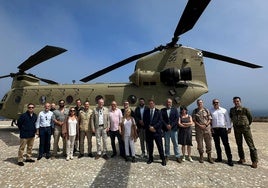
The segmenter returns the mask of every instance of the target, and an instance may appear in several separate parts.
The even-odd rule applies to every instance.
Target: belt
[[[104,125],[105,124],[101,124],[100,126],[99,124],[99,127],[103,127]]]
[[[224,127],[213,127],[213,129],[227,129]]]

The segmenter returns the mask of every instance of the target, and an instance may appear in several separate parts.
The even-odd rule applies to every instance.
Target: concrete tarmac
[[[268,123],[258,123],[254,122],[251,127],[253,136],[258,153],[259,159],[258,168],[254,169],[249,166],[251,165],[249,149],[244,141],[244,148],[246,156],[246,164],[242,165],[237,164],[238,157],[236,145],[233,132],[229,135],[231,149],[233,154],[234,166],[231,167],[226,164],[226,156],[222,146],[224,162],[211,164],[206,161],[202,164],[198,162],[198,155],[195,138],[193,137],[192,155],[194,162],[186,161],[180,164],[175,161],[175,157],[171,157],[166,166],[162,166],[156,147],[154,151],[155,157],[155,162],[150,165],[146,164],[147,159],[143,159],[138,156],[141,154],[139,139],[135,144],[136,149],[137,163],[126,162],[119,156],[105,160],[101,158],[97,160],[93,158],[85,157],[78,159],[76,153],[74,160],[66,161],[64,157],[60,157],[54,160],[42,158],[34,163],[27,163],[22,167],[17,165],[17,156],[19,145],[19,132],[17,127],[11,127],[9,121],[0,121],[0,146],[1,150],[0,155],[0,187],[6,188],[19,187],[80,187],[112,187],[116,188],[135,187],[188,187],[231,187],[235,188],[256,187],[268,187]],[[33,150],[33,157],[36,161],[38,154],[39,139],[36,138]],[[96,155],[96,140],[93,136],[93,151]],[[108,138],[108,143],[109,157],[111,154],[110,138]],[[212,156],[215,160],[216,154],[214,146]],[[173,149],[171,145],[171,155],[173,156]],[[62,149],[62,143],[60,140],[60,146]],[[52,138],[51,143],[54,143]]]

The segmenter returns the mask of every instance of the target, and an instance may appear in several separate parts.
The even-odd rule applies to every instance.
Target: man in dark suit
[[[168,161],[168,157],[170,156],[170,138],[173,144],[174,152],[176,158],[176,162],[181,163],[178,144],[178,122],[179,116],[178,111],[176,108],[172,107],[172,99],[168,98],[166,101],[166,107],[162,109],[161,108],[161,113],[163,122],[163,126],[165,145],[165,153],[166,161]]]
[[[135,120],[137,125],[139,138],[140,140],[141,152],[142,150],[141,158],[147,157],[146,156],[146,154],[145,147],[148,153],[147,143],[146,142],[145,128],[143,119],[144,111],[148,109],[150,109],[146,106],[145,105],[145,100],[144,98],[140,98],[139,100],[139,104],[135,109]]]
[[[144,113],[144,122],[146,133],[146,140],[148,147],[149,158],[147,162],[147,164],[151,164],[153,161],[153,155],[154,143],[153,144],[154,140],[157,146],[162,163],[160,163],[164,166],[166,166],[166,163],[164,155],[162,139],[162,119],[161,112],[160,110],[155,108],[155,105],[154,100],[150,99],[149,102],[149,109],[145,110]]]

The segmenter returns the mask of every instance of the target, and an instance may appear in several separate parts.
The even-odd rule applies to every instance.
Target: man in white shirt
[[[230,118],[228,112],[225,108],[220,107],[218,99],[213,99],[212,104],[213,102],[213,108],[210,110],[212,118],[212,134],[214,141],[217,154],[217,158],[214,162],[222,162],[222,153],[220,143],[220,137],[224,146],[226,155],[228,160],[227,163],[229,166],[233,166],[232,157],[232,155],[228,139],[228,134],[231,133],[232,126],[230,120]]]

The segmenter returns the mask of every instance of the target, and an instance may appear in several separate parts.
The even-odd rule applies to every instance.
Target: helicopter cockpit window
[[[20,96],[16,96],[15,99],[15,103],[19,104],[21,100],[21,97]]]
[[[130,95],[127,100],[130,104],[135,104],[137,101],[137,97],[134,95]]]
[[[39,101],[41,104],[45,104],[46,102],[46,96],[41,96],[39,100]]]
[[[72,96],[70,95],[66,97],[66,102],[69,104],[71,104],[74,100]]]

